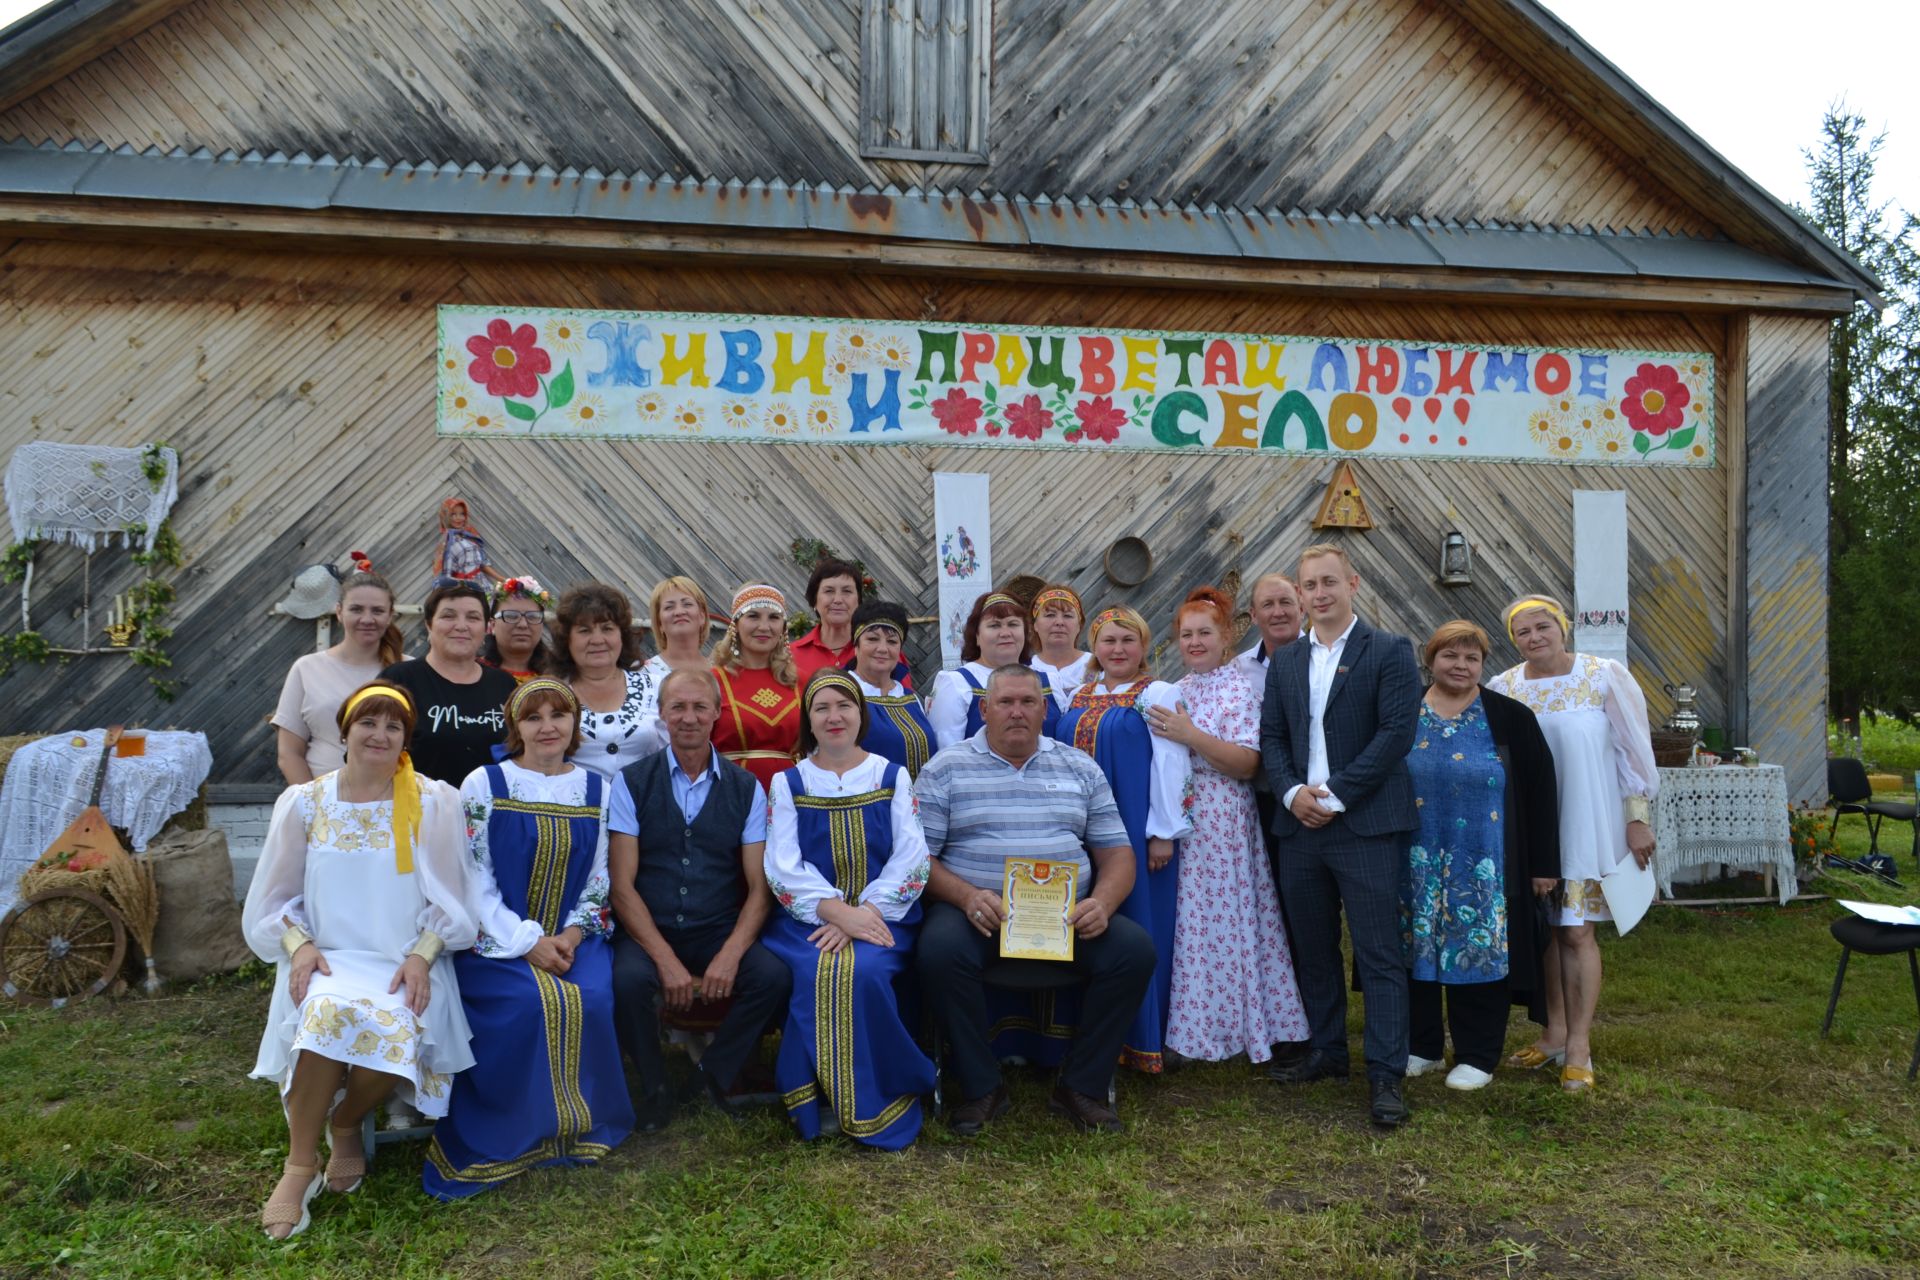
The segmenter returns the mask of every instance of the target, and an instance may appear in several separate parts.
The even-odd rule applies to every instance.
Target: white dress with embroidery
[[[610,712],[600,712],[583,705],[580,717],[581,743],[570,762],[595,771],[612,780],[628,765],[667,746],[668,740],[665,726],[658,714],[658,686],[655,676],[645,666],[624,672],[627,692],[620,707]]]
[[[805,858],[800,845],[796,810],[784,770],[769,787],[769,830],[765,850],[767,879],[778,903],[802,925],[819,925],[818,906],[823,900],[843,897],[833,883]],[[869,882],[855,905],[872,905],[886,921],[900,921],[919,899],[930,876],[930,859],[908,776],[903,767],[898,774],[890,806],[892,829],[892,851],[880,874]],[[842,776],[816,765],[809,756],[795,764],[808,795],[819,797],[861,796],[882,789],[890,760],[869,752],[862,761]]]
[[[304,1050],[345,1063],[395,1075],[402,1081],[401,1096],[428,1117],[446,1115],[452,1075],[474,1064],[470,1036],[452,963],[452,952],[472,946],[477,932],[467,898],[465,829],[458,794],[446,784],[421,777],[421,827],[411,849],[413,869],[403,875],[395,864],[392,802],[350,803],[339,800],[337,772],[287,789],[279,799],[243,911],[243,928],[255,955],[278,966],[268,1018],[251,1077],[274,1080],[285,1094],[298,1053]],[[438,935],[447,950],[431,965],[429,1006],[418,1018],[405,1005],[405,990],[389,993],[394,976],[424,929]],[[311,934],[332,973],[312,973],[305,999],[296,1006],[287,987],[290,964],[280,945],[289,922]]]
[[[1552,753],[1559,793],[1561,860],[1566,899],[1561,924],[1611,918],[1596,891],[1597,883],[1628,856],[1622,798],[1636,796],[1652,799],[1658,791],[1658,773],[1653,759],[1646,703],[1638,684],[1624,666],[1612,660],[1576,653],[1568,675],[1528,680],[1523,663],[1488,680],[1487,688],[1521,702],[1533,711]]]

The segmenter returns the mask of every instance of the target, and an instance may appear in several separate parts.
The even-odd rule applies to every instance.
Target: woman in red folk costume
[[[728,630],[713,654],[713,672],[721,690],[720,716],[713,733],[714,745],[728,758],[752,773],[764,787],[771,787],[774,778],[792,766],[800,732],[801,715],[795,667],[785,632],[786,608],[783,595],[770,585],[755,584],[742,587],[734,598]]]

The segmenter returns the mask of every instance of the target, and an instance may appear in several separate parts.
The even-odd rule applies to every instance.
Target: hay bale
[[[0,737],[0,777],[4,777],[5,772],[13,754],[22,747],[47,735],[41,734],[18,734]]]
[[[151,844],[146,856],[158,888],[159,910],[152,954],[159,974],[166,980],[190,981],[214,973],[232,972],[253,956],[242,935],[240,908],[233,895],[233,872],[224,831],[216,829],[195,831],[167,830]]]

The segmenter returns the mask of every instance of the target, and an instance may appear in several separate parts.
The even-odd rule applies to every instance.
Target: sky
[[[1874,194],[1920,211],[1920,91],[1915,88],[1915,51],[1920,49],[1920,2],[1909,0],[1671,0],[1541,0],[1552,11],[1723,156],[1783,200],[1805,203],[1806,173],[1801,152],[1815,143],[1825,109],[1842,100],[1886,136]],[[0,0],[0,26],[40,6],[33,0]],[[1817,33],[1800,30],[1811,23],[1822,27]]]

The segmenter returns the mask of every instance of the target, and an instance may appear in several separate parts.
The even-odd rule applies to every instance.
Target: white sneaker
[[[1458,1063],[1447,1075],[1444,1082],[1448,1088],[1464,1091],[1477,1090],[1486,1086],[1493,1078],[1492,1074],[1465,1063]]]
[[[1444,1060],[1436,1059],[1429,1059],[1409,1054],[1404,1075],[1409,1078],[1420,1076],[1444,1067]]]

